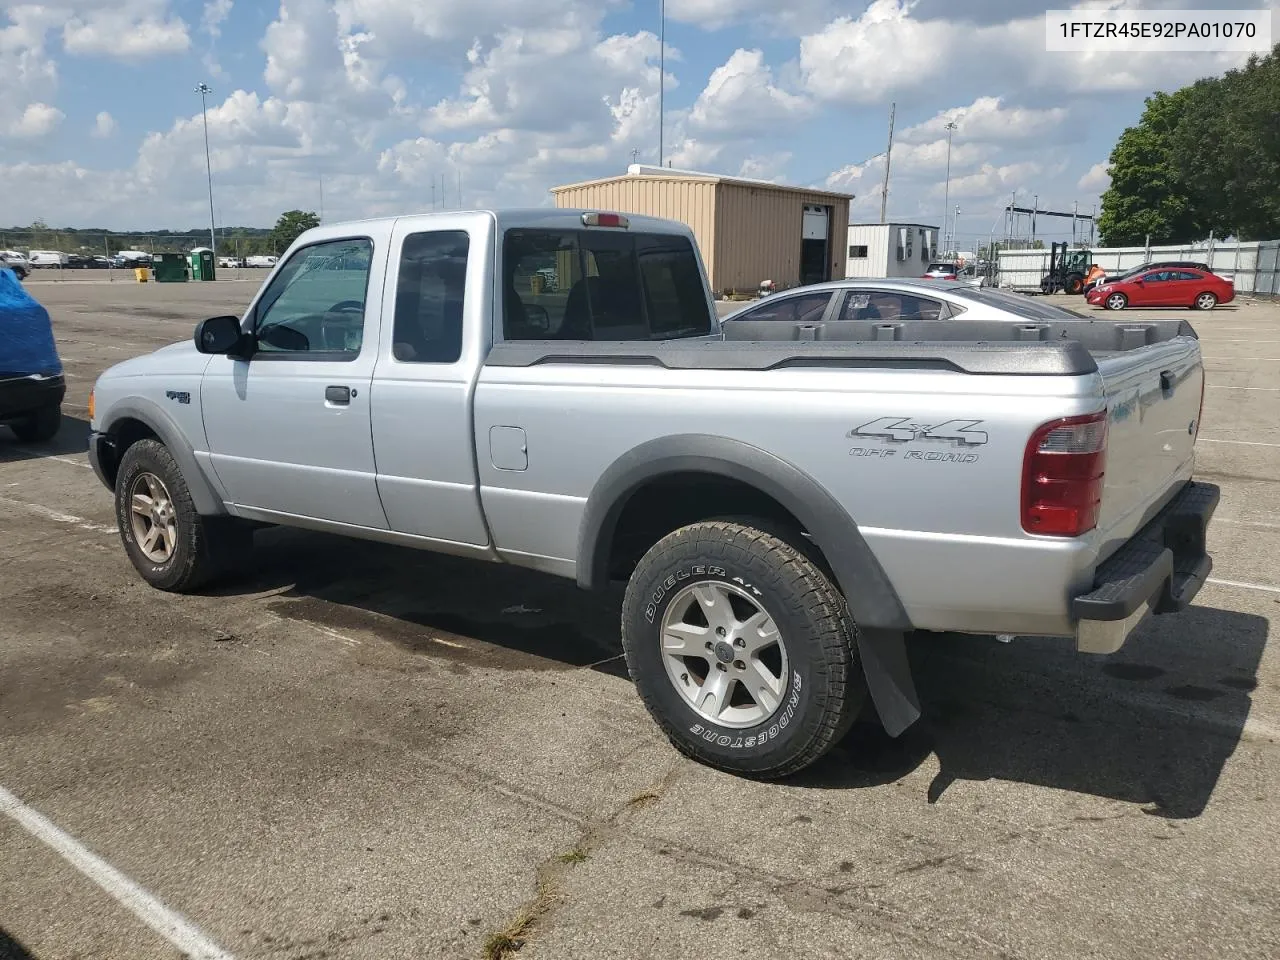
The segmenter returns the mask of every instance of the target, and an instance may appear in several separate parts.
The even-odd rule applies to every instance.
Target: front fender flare
[[[904,634],[913,628],[895,589],[847,510],[815,479],[791,463],[746,442],[710,435],[689,434],[659,438],[639,445],[618,458],[604,471],[589,495],[579,530],[577,580],[584,589],[596,589],[607,583],[610,549],[619,518],[631,496],[651,479],[678,473],[701,473],[717,475],[747,483],[778,502],[796,518],[827,559],[857,625],[859,654],[877,712],[889,733],[895,737],[919,718],[920,709],[906,654]]]
[[[197,512],[202,515],[223,515],[228,512],[224,501],[196,460],[192,446],[181,429],[160,406],[143,398],[133,397],[112,405],[101,431],[109,436],[121,421],[131,419],[141,422],[154,432],[174,458],[188,487]]]

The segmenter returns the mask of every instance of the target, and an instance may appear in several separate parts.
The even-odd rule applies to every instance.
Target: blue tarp
[[[30,374],[39,373],[49,375],[62,374],[62,366],[57,352],[48,311],[30,295],[10,269],[0,268],[0,373]]]

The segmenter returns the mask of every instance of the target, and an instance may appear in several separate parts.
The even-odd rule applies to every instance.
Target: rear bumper
[[[62,375],[48,376],[0,373],[0,423],[21,417],[47,407],[60,406],[65,395],[65,381]]]
[[[1097,568],[1091,590],[1071,600],[1071,617],[1077,621],[1077,649],[1083,652],[1106,654],[1118,651],[1129,635],[1148,614],[1176,613],[1186,608],[1199,591],[1212,569],[1212,560],[1206,550],[1206,528],[1220,500],[1220,489],[1213,484],[1189,481],[1161,512]]]

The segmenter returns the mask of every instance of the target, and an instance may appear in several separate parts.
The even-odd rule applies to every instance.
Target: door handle
[[[332,385],[325,388],[325,399],[326,403],[338,405],[349,405],[353,392],[349,387],[345,386]]]
[[[1162,393],[1167,395],[1172,393],[1176,383],[1176,379],[1172,370],[1165,370],[1160,372],[1160,382]]]

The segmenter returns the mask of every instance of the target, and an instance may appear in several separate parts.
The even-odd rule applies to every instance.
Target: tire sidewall
[[[824,706],[814,694],[828,688],[830,666],[823,655],[812,620],[794,598],[789,603],[779,573],[758,556],[735,557],[704,542],[679,542],[649,565],[642,563],[628,592],[623,611],[623,632],[629,669],[640,694],[665,732],[687,753],[742,772],[765,771],[785,766],[790,758],[803,751],[816,735],[823,719]],[[661,651],[661,624],[674,598],[685,588],[698,583],[719,583],[744,591],[768,613],[778,627],[787,653],[788,675],[779,708],[762,723],[746,728],[719,726],[698,713],[676,689],[668,675]]]
[[[194,510],[181,475],[168,452],[159,443],[143,440],[129,447],[122,461],[116,481],[115,502],[117,525],[127,554],[140,575],[153,586],[168,589],[180,582],[194,562],[193,525]],[[131,491],[134,481],[143,473],[152,473],[163,482],[175,507],[175,517],[178,533],[176,546],[168,561],[158,564],[147,557],[136,540],[131,521]]]

